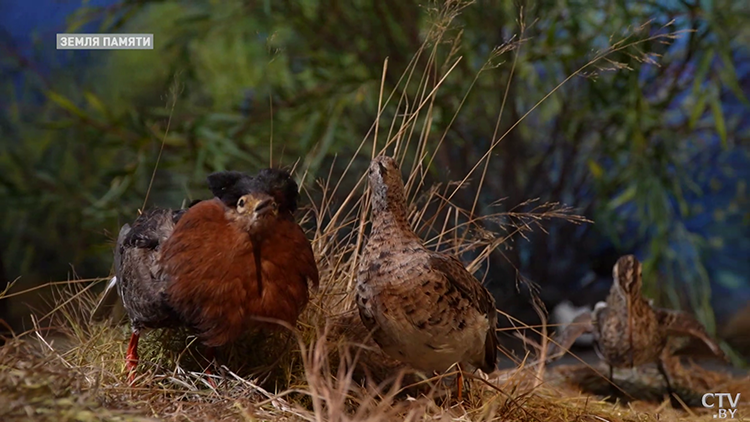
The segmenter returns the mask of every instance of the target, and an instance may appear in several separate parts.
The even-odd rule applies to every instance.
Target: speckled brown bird
[[[379,156],[372,161],[369,168],[369,181],[372,194],[372,229],[360,261],[357,279],[356,300],[362,322],[373,334],[373,338],[386,354],[419,370],[429,372],[444,372],[455,364],[478,368],[489,374],[496,369],[496,312],[494,298],[465,268],[461,262],[454,257],[425,248],[421,240],[409,226],[403,181],[397,162],[391,157]],[[458,392],[461,397],[462,377],[459,369]]]
[[[263,303],[276,305],[292,325],[291,313],[300,313],[307,301],[307,282],[303,279],[304,293],[300,293],[299,273],[310,277],[317,286],[317,270],[310,245],[301,229],[295,222],[292,214],[297,204],[297,185],[285,171],[266,168],[253,177],[237,172],[214,173],[208,177],[209,187],[216,196],[213,200],[194,202],[190,209],[176,211],[160,209],[151,210],[138,217],[132,228],[126,224],[120,232],[115,253],[116,283],[132,325],[133,330],[126,358],[131,382],[138,359],[137,347],[140,333],[144,328],[162,328],[183,325],[199,330],[206,326],[186,307],[198,303],[192,312],[221,313],[225,303],[233,307],[236,290],[251,278],[257,287],[262,277],[267,277],[271,286],[281,285],[272,299],[264,297]],[[191,291],[201,293],[200,281],[206,281],[205,287],[214,295],[203,302],[186,300]],[[247,329],[234,327],[236,336],[202,337],[210,346],[225,344]],[[247,308],[238,307],[235,312],[249,319],[254,316]],[[270,244],[267,250],[248,253],[248,247]],[[299,263],[287,265],[290,254],[299,254]],[[281,275],[274,269],[280,265],[286,269]],[[179,221],[188,216],[187,223],[180,226]]]
[[[664,378],[671,398],[673,390],[662,360],[669,336],[692,336],[702,340],[719,358],[729,361],[717,343],[707,334],[704,328],[694,317],[684,312],[656,308],[642,296],[642,270],[640,262],[631,254],[619,258],[613,269],[613,283],[606,301],[597,304],[593,312],[580,315],[564,330],[555,337],[548,350],[549,361],[557,359],[575,342],[576,338],[585,333],[593,333],[596,350],[601,359],[609,364],[611,382],[613,368],[633,367],[649,363],[656,363],[659,371]]]

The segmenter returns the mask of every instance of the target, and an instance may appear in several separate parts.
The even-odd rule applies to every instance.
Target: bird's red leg
[[[458,369],[457,382],[457,392],[458,402],[462,401],[463,381],[463,377],[461,369],[459,365]]]
[[[135,370],[137,366],[139,359],[137,348],[139,339],[139,330],[133,330],[128,346],[126,354],[126,369],[128,372],[128,382],[132,384],[135,379]]]
[[[204,372],[207,375],[212,375],[211,365],[213,365],[215,357],[215,349],[212,347],[208,347],[205,352],[205,356],[208,361],[208,365]],[[211,387],[215,388],[217,387],[212,377],[207,377],[207,380]]]

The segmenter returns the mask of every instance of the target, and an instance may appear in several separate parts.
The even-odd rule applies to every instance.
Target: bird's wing
[[[121,227],[115,247],[114,257],[114,261],[115,275],[116,279],[122,279],[122,266],[123,254],[127,238],[129,238],[132,230],[129,224],[125,224]]]
[[[718,343],[708,335],[703,325],[699,322],[690,314],[686,312],[657,308],[655,310],[659,323],[666,331],[669,336],[677,337],[682,336],[691,336],[697,338],[707,345],[714,354],[725,361],[729,363],[729,358],[720,347]]]
[[[319,274],[315,257],[312,247],[303,230],[297,223],[292,220],[280,220],[279,225],[279,230],[286,233],[287,246],[295,255],[293,261],[289,259],[289,264],[294,263],[299,271],[309,280],[310,287],[314,292],[318,290],[319,286]]]
[[[170,235],[175,223],[184,212],[183,210],[175,211],[168,209],[154,208],[146,211],[137,218],[126,234],[122,243],[117,242],[127,248],[132,247],[147,249],[157,249],[164,240]]]
[[[566,353],[576,340],[579,337],[584,334],[593,332],[592,312],[584,312],[572,320],[570,324],[554,336],[547,349],[547,361],[550,362],[558,359]]]
[[[496,367],[498,340],[496,331],[497,315],[494,298],[490,293],[474,276],[470,274],[459,260],[454,257],[435,252],[430,254],[430,268],[442,273],[453,287],[463,296],[481,313],[487,316],[489,327],[485,340],[485,347],[484,366],[479,368],[486,373],[491,373]]]

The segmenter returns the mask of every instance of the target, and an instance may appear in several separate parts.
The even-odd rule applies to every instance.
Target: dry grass
[[[517,369],[495,372],[487,379],[473,378],[467,400],[458,405],[443,379],[421,377],[384,356],[370,340],[355,311],[352,294],[357,265],[369,219],[369,202],[362,169],[367,162],[353,157],[342,173],[316,181],[321,193],[319,200],[306,191],[311,203],[302,219],[317,255],[322,284],[293,333],[253,333],[234,346],[219,350],[217,361],[221,365],[215,390],[207,383],[199,350],[187,331],[153,331],[142,339],[140,375],[134,388],[125,384],[124,355],[129,330],[124,325],[90,322],[96,298],[90,280],[61,283],[54,311],[37,318],[35,329],[10,340],[0,350],[0,420],[188,420],[257,420],[356,421],[429,420],[631,421],[712,419],[704,410],[674,410],[661,401],[636,401],[623,407],[582,391],[596,392],[606,380],[586,365],[550,370],[539,364],[534,347],[521,358],[506,352],[501,358],[515,361]],[[432,106],[437,90],[459,60],[451,22],[466,3],[450,1],[434,12],[434,27],[400,81],[404,94],[396,100],[381,89],[381,112],[356,153],[367,148],[371,157],[384,150],[400,159],[407,181],[411,223],[430,247],[458,254],[469,252],[475,259],[466,266],[475,273],[493,250],[532,229],[543,229],[544,220],[562,218],[575,225],[588,222],[563,205],[528,201],[507,212],[477,217],[472,209],[463,209],[450,202],[459,188],[476,189],[478,197],[486,173],[473,185],[467,183],[471,174],[453,184],[426,186],[425,175],[446,134],[431,134]],[[750,398],[750,379],[739,380],[693,368],[682,372],[681,384],[698,391],[733,391]],[[637,41],[623,40],[593,59],[576,74],[594,70],[608,55],[653,39],[670,40],[674,32]],[[517,53],[524,43],[522,26],[519,38],[494,51],[487,64],[504,54]],[[356,179],[358,183],[347,195],[341,194],[341,181]],[[546,334],[546,327],[530,327],[514,320],[518,328]],[[475,169],[486,166],[491,150],[477,162]],[[386,125],[380,115],[396,116]],[[417,69],[416,63],[427,62],[426,69]],[[504,138],[496,135],[493,148]],[[438,54],[447,47],[449,54]]]

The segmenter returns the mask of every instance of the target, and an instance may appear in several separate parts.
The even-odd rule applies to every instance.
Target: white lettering
[[[730,394],[728,392],[727,394],[728,400],[730,404],[730,405],[733,409],[736,408],[739,401],[740,395],[740,393],[737,393],[733,401],[732,398]]]
[[[712,393],[707,393],[703,395],[702,399],[702,403],[705,408],[713,408],[714,406],[713,402],[710,406],[707,402],[707,398],[709,397],[713,397],[715,395]]]
[[[153,49],[153,34],[64,34],[58,33],[56,36],[57,49],[115,49],[119,48],[124,49]]]
[[[740,393],[733,395],[729,393],[707,393],[702,396],[702,403],[705,408],[712,408],[716,406],[716,402],[709,402],[709,398],[713,399],[718,398],[718,406],[717,413],[712,417],[722,419],[730,418],[734,420],[737,409],[736,408],[739,402],[740,397]],[[731,408],[725,410],[723,402],[725,398]]]

